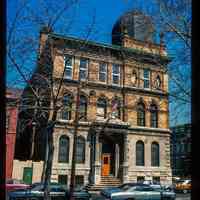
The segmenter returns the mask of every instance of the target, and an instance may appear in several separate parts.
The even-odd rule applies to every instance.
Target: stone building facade
[[[60,97],[62,100],[63,108],[58,111],[57,122],[54,131],[54,152],[52,172],[52,181],[57,181],[69,185],[71,170],[73,138],[74,130],[75,108],[77,92],[77,87],[80,86],[80,98],[79,111],[81,117],[79,121],[78,132],[78,140],[76,160],[76,182],[80,184],[90,184],[97,185],[101,184],[103,178],[110,177],[117,179],[122,183],[127,182],[133,182],[147,180],[159,181],[163,184],[167,184],[171,183],[170,151],[170,140],[168,100],[168,77],[166,66],[170,60],[168,57],[163,44],[156,44],[151,41],[144,41],[136,39],[127,31],[126,26],[121,29],[119,41],[110,45],[59,35],[52,32],[41,32],[40,41],[40,49],[41,51],[47,40],[51,41],[53,56],[52,62],[53,68],[53,80],[59,80],[64,71],[64,78],[61,90]],[[115,26],[121,27],[120,23]]]
[[[14,88],[7,88],[6,93],[6,179],[10,179],[12,178],[13,164],[15,147],[16,131],[17,122],[18,110],[19,101],[22,90]]]

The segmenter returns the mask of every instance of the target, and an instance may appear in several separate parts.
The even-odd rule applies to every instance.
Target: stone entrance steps
[[[120,181],[121,180],[115,177],[110,175],[111,176],[102,176],[101,179],[100,183],[97,185],[87,185],[87,189],[90,191],[99,191],[105,188],[112,187],[117,187],[123,183]]]

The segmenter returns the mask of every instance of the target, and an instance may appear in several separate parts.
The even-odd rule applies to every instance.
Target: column
[[[94,167],[95,171],[94,178],[94,184],[98,184],[100,183],[101,175],[101,167],[100,152],[100,146],[99,139],[99,135],[100,134],[96,133],[95,138],[95,158]]]
[[[119,145],[117,144],[115,144],[115,177],[118,177],[119,171]]]
[[[128,136],[126,133],[124,136],[124,146],[123,144],[124,148],[124,153],[123,168],[123,183],[128,182]]]

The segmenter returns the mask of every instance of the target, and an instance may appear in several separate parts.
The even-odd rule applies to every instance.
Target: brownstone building
[[[73,123],[75,116],[75,103],[78,85],[81,84],[80,107],[80,113],[81,119],[79,120],[76,162],[76,179],[77,183],[82,184],[99,185],[106,182],[109,178],[119,183],[146,180],[159,181],[164,184],[171,183],[170,152],[170,132],[168,124],[168,76],[166,66],[170,60],[167,55],[164,45],[154,43],[153,38],[154,29],[148,18],[140,13],[134,12],[129,12],[120,18],[115,25],[112,32],[112,44],[103,44],[60,35],[50,32],[41,32],[40,42],[42,48],[44,43],[48,40],[53,44],[52,74],[54,80],[59,80],[65,68],[64,78],[61,95],[63,107],[59,112],[54,133],[54,154],[51,180],[69,185],[71,170],[73,138],[74,127]],[[38,149],[42,149],[42,138],[38,143],[37,150],[40,157],[36,156],[38,160],[44,159],[44,151]],[[138,22],[142,22],[143,26],[138,28]],[[38,69],[39,73],[43,69]]]
[[[14,88],[8,88],[6,91],[6,179],[8,179],[12,178],[13,163],[14,157],[15,144],[16,136],[17,119],[18,111],[19,100],[22,92],[22,90]]]

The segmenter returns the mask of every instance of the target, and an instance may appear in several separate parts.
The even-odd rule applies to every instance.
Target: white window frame
[[[68,79],[72,79],[73,77],[73,56],[69,55],[65,55],[64,57],[64,61],[65,73],[66,71],[66,69],[70,69],[71,71],[71,77],[66,75],[66,72],[64,75],[64,78]],[[66,65],[66,57],[70,58],[69,57],[71,58],[71,67],[70,65]]]
[[[143,88],[146,89],[150,89],[150,70],[148,69],[143,69]],[[149,71],[148,72],[148,78],[144,77],[145,70]],[[149,87],[145,87],[145,81],[149,81]]]
[[[120,85],[120,73],[121,69],[120,71],[121,68],[119,64],[117,64],[113,63],[112,66],[112,84],[115,85]],[[118,65],[119,69],[119,73],[117,74],[118,73],[113,73],[113,67],[114,65]],[[118,76],[119,83],[114,83],[113,80],[113,76]]]
[[[84,80],[88,79],[88,71],[89,59],[87,58],[81,57],[83,58],[80,58],[79,63],[79,77],[80,75],[80,71],[83,70],[81,71],[86,71],[86,77],[85,78],[81,78],[80,76],[80,80]],[[83,59],[87,61],[86,68],[81,68],[81,60],[82,59]]]
[[[99,82],[106,83],[107,83],[107,76],[108,68],[108,64],[104,62],[100,62],[99,65],[99,69],[98,78]],[[100,80],[100,73],[103,74],[105,74],[105,81]],[[102,64],[105,65],[105,71],[100,71],[100,67]]]

